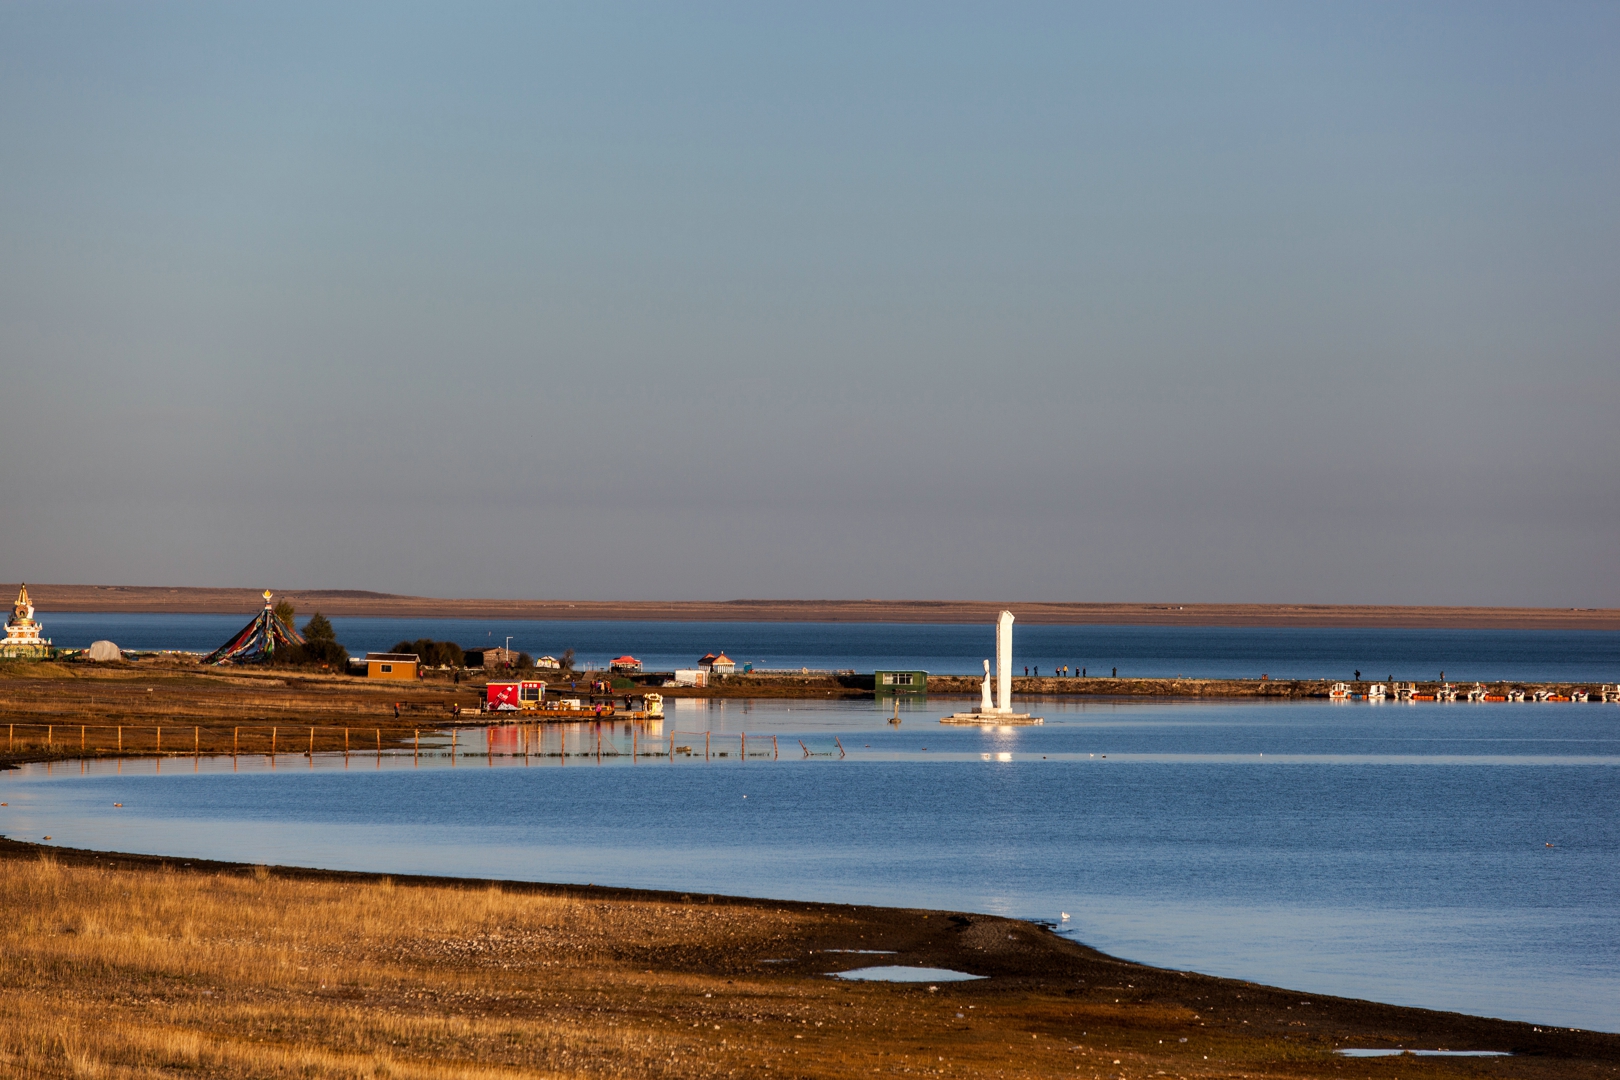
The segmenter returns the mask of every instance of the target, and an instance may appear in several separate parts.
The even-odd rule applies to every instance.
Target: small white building
[[[676,669],[672,685],[681,686],[704,687],[707,683],[708,671],[701,669]]]
[[[536,669],[556,670],[560,670],[560,662],[557,658],[548,655],[538,658],[535,662]]]

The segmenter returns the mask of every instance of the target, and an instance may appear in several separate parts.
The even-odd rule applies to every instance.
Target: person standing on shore
[[[1117,665],[1112,670],[1112,677],[1117,678]]]

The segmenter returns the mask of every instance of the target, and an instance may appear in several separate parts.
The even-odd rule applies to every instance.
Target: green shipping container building
[[[874,671],[874,687],[876,695],[926,694],[927,672],[919,670],[897,671]]]

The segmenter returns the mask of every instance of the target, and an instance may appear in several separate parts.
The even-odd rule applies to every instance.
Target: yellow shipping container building
[[[367,678],[406,680],[414,680],[418,677],[419,659],[418,654],[375,653],[366,653]]]

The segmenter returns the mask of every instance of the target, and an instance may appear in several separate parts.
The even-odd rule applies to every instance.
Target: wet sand
[[[996,602],[988,601],[849,600],[611,601],[515,599],[430,598],[354,590],[272,589],[304,614],[319,610],[328,616],[486,618],[553,620],[774,621],[801,622],[992,623],[1001,607],[1010,607],[1024,624],[1489,629],[1620,629],[1620,609],[1587,609],[1341,605]],[[220,588],[29,584],[30,592],[42,616],[52,611],[83,612],[228,613],[248,617],[262,607],[262,588]]]

